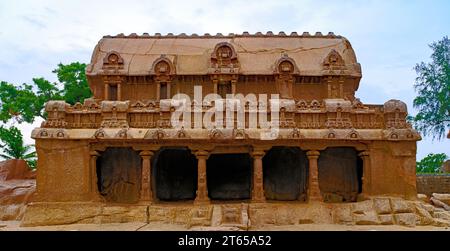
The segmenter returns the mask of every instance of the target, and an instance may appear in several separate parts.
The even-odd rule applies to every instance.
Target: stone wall
[[[433,193],[450,193],[450,174],[431,175],[429,174],[418,174],[417,177],[417,192],[423,194],[425,194],[429,196]]]

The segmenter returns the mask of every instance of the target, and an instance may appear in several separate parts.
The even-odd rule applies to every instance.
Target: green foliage
[[[36,166],[36,153],[34,150],[34,145],[25,145],[23,141],[23,137],[21,131],[13,126],[9,128],[0,127],[0,141],[3,143],[0,145],[2,148],[2,152],[0,155],[3,159],[22,159],[26,161],[30,167],[34,169]]]
[[[450,128],[450,41],[448,37],[444,37],[442,40],[433,43],[429,46],[433,51],[431,56],[432,62],[428,63],[421,62],[414,67],[418,75],[414,86],[418,94],[413,103],[414,107],[419,110],[418,114],[413,118],[414,127],[426,136],[430,134],[435,138],[440,139],[445,137],[446,128]]]
[[[92,93],[88,85],[85,73],[86,64],[77,62],[75,62],[68,65],[59,64],[57,69],[52,72],[56,73],[58,78],[59,82],[63,84],[64,88],[62,91],[63,99],[68,103],[73,105],[77,102],[83,103],[84,99],[91,97]]]
[[[444,153],[434,154],[430,153],[424,158],[421,161],[417,162],[416,169],[417,173],[439,173],[440,169],[444,162],[449,157]]]
[[[12,84],[2,81],[0,84],[0,120],[5,123],[10,119],[14,119],[20,123],[25,121],[30,123],[33,122],[35,116],[40,116],[40,113],[36,110],[34,106],[37,99],[35,94],[32,89],[32,86],[24,84],[22,87],[17,87]]]
[[[0,121],[6,124],[9,120],[13,119],[19,123],[25,122],[33,124],[35,117],[47,118],[44,112],[45,103],[50,100],[65,100],[72,105],[78,102],[83,102],[85,98],[91,97],[91,93],[86,79],[85,70],[86,64],[75,62],[67,65],[61,64],[52,72],[56,73],[59,81],[63,87],[62,90],[58,88],[59,84],[50,82],[43,78],[34,78],[32,85],[24,83],[20,86],[5,82],[0,82]]]

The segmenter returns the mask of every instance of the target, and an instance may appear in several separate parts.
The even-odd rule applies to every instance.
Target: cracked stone
[[[367,211],[361,214],[353,214],[353,218],[356,225],[378,225],[380,224],[380,220],[379,220],[377,215],[375,211],[373,210],[369,211]]]
[[[390,214],[392,210],[391,209],[390,203],[388,198],[375,198],[374,201],[374,207],[377,213],[380,214]]]
[[[346,224],[353,223],[353,219],[350,206],[344,206],[335,208],[334,209],[332,212],[333,221],[338,224]]]
[[[432,197],[448,205],[450,205],[450,194],[444,194],[434,193],[433,192]]]
[[[389,214],[384,214],[386,215],[380,215],[378,216],[381,224],[384,225],[392,225],[393,223],[393,216]]]
[[[450,212],[442,211],[440,212],[435,212],[434,214],[434,218],[442,219],[445,220],[450,221]]]
[[[366,212],[373,210],[373,204],[371,200],[366,200],[368,201],[359,202],[352,204],[352,213],[355,214],[363,214]]]
[[[398,225],[401,225],[410,227],[414,227],[416,224],[416,215],[413,213],[402,213],[398,214],[395,214],[395,220]]]
[[[431,214],[424,208],[423,209],[422,205],[418,204],[417,206],[416,204],[416,212],[418,220],[417,219],[417,224],[420,225],[429,225],[433,223],[433,218]]]
[[[398,198],[392,198],[391,201],[392,211],[395,213],[410,213],[414,211],[412,209],[405,200]]]

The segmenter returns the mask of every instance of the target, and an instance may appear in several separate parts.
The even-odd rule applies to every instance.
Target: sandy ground
[[[154,223],[147,224],[145,223],[121,223],[99,224],[76,224],[51,226],[29,227],[20,227],[20,221],[0,221],[0,231],[194,231],[198,230],[203,231],[216,231],[220,230],[229,231],[234,231],[239,229],[231,227],[195,227],[188,229],[181,225],[177,225]],[[301,225],[277,226],[269,226],[251,230],[272,231],[355,231],[450,231],[450,227],[417,226],[413,228],[395,225],[385,226],[360,226],[321,224],[305,224]]]

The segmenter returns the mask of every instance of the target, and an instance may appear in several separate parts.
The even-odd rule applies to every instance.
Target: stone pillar
[[[265,201],[265,197],[263,183],[263,167],[262,158],[264,157],[265,153],[264,151],[260,150],[255,150],[252,152],[253,162],[253,177],[252,198],[252,202],[263,202]]]
[[[121,89],[122,89],[121,87],[121,83],[118,83],[117,86],[117,100],[120,101],[122,100]]]
[[[308,197],[309,201],[322,201],[322,197],[320,192],[318,174],[318,165],[317,161],[321,152],[315,150],[311,150],[307,152],[307,156],[309,161],[309,167],[308,188]]]
[[[218,80],[213,80],[212,83],[213,81],[213,85],[214,93],[217,94],[218,94]]]
[[[160,83],[158,80],[156,83],[156,100],[160,101]]]
[[[198,161],[198,181],[196,195],[195,202],[193,203],[200,204],[206,204],[210,202],[210,200],[208,196],[207,181],[206,166],[206,160],[207,160],[209,156],[209,152],[207,151],[200,150],[195,152],[195,155]]]
[[[142,159],[142,168],[140,196],[140,202],[151,202],[153,201],[153,197],[151,181],[151,159],[153,155],[153,151],[144,150],[140,152],[140,155]]]
[[[101,197],[98,188],[97,165],[96,167],[97,158],[101,155],[96,151],[90,151],[90,161],[89,180],[89,195],[90,193],[93,199],[98,199]]]
[[[104,100],[109,100],[109,84],[105,83],[104,88]]]
[[[237,80],[231,80],[232,94],[236,94],[236,86]]]
[[[166,97],[167,99],[171,99],[172,98],[171,93],[171,83],[169,82],[166,83],[167,88],[166,92],[167,90]]]
[[[371,167],[369,151],[364,151],[360,153],[359,154],[363,162],[363,168],[362,187],[362,194],[366,195],[370,194],[371,180]]]

